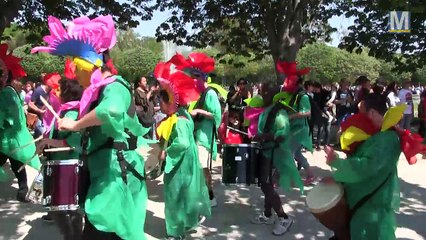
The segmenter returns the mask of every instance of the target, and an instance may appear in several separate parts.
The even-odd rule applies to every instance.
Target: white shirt
[[[401,89],[398,94],[399,100],[400,98],[401,103],[404,103],[408,105],[408,106],[404,112],[404,114],[412,114],[413,112],[413,107],[412,94],[411,90],[403,89]]]
[[[399,98],[394,92],[390,92],[387,96],[387,98],[389,103],[389,107],[393,107],[397,105],[401,102]]]

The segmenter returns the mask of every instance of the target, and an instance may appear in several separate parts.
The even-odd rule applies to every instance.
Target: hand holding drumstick
[[[54,111],[53,107],[48,103],[46,99],[45,99],[41,96],[40,98],[42,102],[50,112],[51,112],[58,122],[58,127],[60,130],[73,131],[78,131],[80,130],[77,125],[77,121],[67,118],[63,118],[61,119],[58,114]]]

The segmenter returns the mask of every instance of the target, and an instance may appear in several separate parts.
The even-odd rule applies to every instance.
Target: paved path
[[[290,232],[281,237],[275,237],[271,235],[271,226],[259,226],[250,224],[249,220],[262,206],[261,190],[256,187],[245,187],[225,186],[220,183],[220,161],[214,165],[215,191],[218,196],[219,207],[213,209],[213,216],[205,221],[196,233],[192,234],[189,239],[209,239],[213,240],[240,239],[248,240],[253,239],[328,239],[329,231],[320,225],[309,212],[305,205],[305,198],[296,191],[285,194],[281,191],[282,199],[286,202],[285,210],[296,220]],[[0,183],[0,240],[24,239],[29,240],[54,240],[62,239],[55,226],[43,223],[40,218],[44,213],[40,206],[29,204],[21,204],[14,200],[17,186],[16,182]],[[426,168],[426,161],[422,160],[416,165],[410,167],[402,157],[399,166],[400,184],[402,195],[400,212],[397,214],[399,227],[396,233],[399,239],[426,239],[426,180],[425,176]],[[162,181],[151,181],[149,185],[149,199],[145,229],[148,239],[161,239],[165,235],[162,188]],[[306,154],[314,168],[315,172],[320,176],[326,176],[330,170],[324,163],[324,152],[315,152],[313,155],[309,153]],[[29,170],[30,180],[34,178],[36,172]]]

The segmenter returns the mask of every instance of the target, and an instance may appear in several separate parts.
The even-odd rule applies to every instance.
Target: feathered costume
[[[174,65],[172,60],[166,63],[158,63],[155,69],[154,75],[160,83],[161,88],[167,92],[172,114],[162,121],[157,130],[158,136],[168,142],[166,150],[166,164],[164,174],[165,218],[167,235],[175,237],[183,237],[188,229],[192,229],[198,226],[199,216],[210,216],[210,203],[207,186],[206,187],[202,168],[198,159],[198,151],[193,137],[194,125],[191,117],[184,107],[190,102],[198,98],[200,93],[195,80],[190,77]]]
[[[361,113],[351,116],[341,125],[343,132],[340,138],[342,148],[349,156],[345,159],[337,159],[330,165],[334,168],[333,176],[336,181],[343,183],[348,204],[351,209],[358,201],[384,183],[380,188],[353,216],[350,225],[351,239],[395,239],[396,221],[394,212],[399,209],[400,194],[397,170],[397,163],[402,151],[410,165],[416,162],[415,154],[425,152],[426,147],[422,145],[423,139],[417,134],[413,134],[395,127],[402,117],[406,105],[399,105],[388,110],[386,114],[381,128],[377,128],[365,114]]]
[[[213,120],[204,118],[199,121],[195,121],[195,138],[197,145],[204,147],[207,151],[212,153],[213,160],[216,160],[217,150],[217,145],[213,138],[214,134],[217,135],[217,131],[220,125],[221,119],[222,118],[221,107],[217,94],[214,90],[209,90],[206,92],[203,106],[197,106],[207,111],[213,115]],[[171,58],[169,62],[175,65],[177,69],[183,71],[190,77],[198,79],[196,83],[197,91],[202,92],[207,91],[204,85],[207,78],[208,74],[214,70],[214,59],[203,53],[190,53],[187,59],[182,54],[177,54]],[[207,159],[203,159],[202,161],[207,161]]]
[[[0,83],[3,87],[0,91],[0,143],[0,152],[16,160],[26,164],[38,170],[41,165],[37,154],[35,145],[32,141],[34,140],[26,125],[26,118],[23,107],[23,103],[19,95],[13,87],[9,86],[6,87],[6,81],[10,72],[15,79],[26,76],[26,74],[20,63],[21,59],[15,57],[11,54],[13,53],[7,54],[8,46],[5,44],[0,44],[0,58],[1,76]],[[7,180],[4,170],[0,167],[0,180]]]
[[[90,127],[85,131],[90,131],[87,149],[88,154],[87,161],[90,174],[90,185],[84,207],[88,219],[98,231],[114,233],[123,239],[136,240],[145,239],[144,224],[146,211],[147,193],[145,182],[140,180],[131,173],[127,174],[127,184],[123,182],[116,149],[111,147],[100,147],[112,138],[114,142],[127,142],[129,132],[138,138],[138,143],[147,143],[142,137],[149,131],[141,126],[136,117],[128,114],[132,99],[130,83],[119,76],[113,76],[103,80],[100,68],[104,64],[103,53],[113,47],[116,42],[116,36],[113,19],[109,16],[100,16],[92,20],[87,17],[79,17],[69,23],[66,30],[59,19],[52,17],[48,19],[50,34],[42,39],[50,45],[46,47],[35,47],[32,52],[43,51],[56,55],[72,57],[67,61],[65,73],[70,79],[75,74],[80,82],[86,89],[80,102],[79,119],[90,111],[95,111],[97,118],[102,122],[101,126]],[[135,168],[138,173],[144,175],[144,161],[135,150],[124,150],[123,154],[126,161]]]
[[[43,77],[43,82],[52,89],[49,94],[49,98],[48,100],[54,111],[57,112],[60,110],[61,103],[58,97],[59,91],[59,81],[62,77],[57,73],[50,73]],[[49,136],[50,132],[55,120],[54,116],[50,111],[46,111],[43,115],[43,124],[46,128],[46,130],[44,134],[45,137]]]

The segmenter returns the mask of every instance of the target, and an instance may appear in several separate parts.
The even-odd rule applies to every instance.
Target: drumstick
[[[59,115],[55,112],[51,105],[47,102],[47,100],[42,97],[44,96],[40,96],[40,99],[42,102],[46,107],[54,116],[59,122],[60,118]]]
[[[229,129],[237,132],[248,136],[248,133],[241,131],[237,129],[233,128],[229,126],[226,127]]]
[[[37,139],[35,139],[32,141],[24,145],[14,149],[10,152],[8,153],[11,155],[15,153],[21,149],[29,146],[43,139],[43,136],[38,137]]]
[[[44,152],[58,152],[67,151],[71,151],[75,149],[72,147],[60,147],[62,148],[57,148],[45,149]]]

